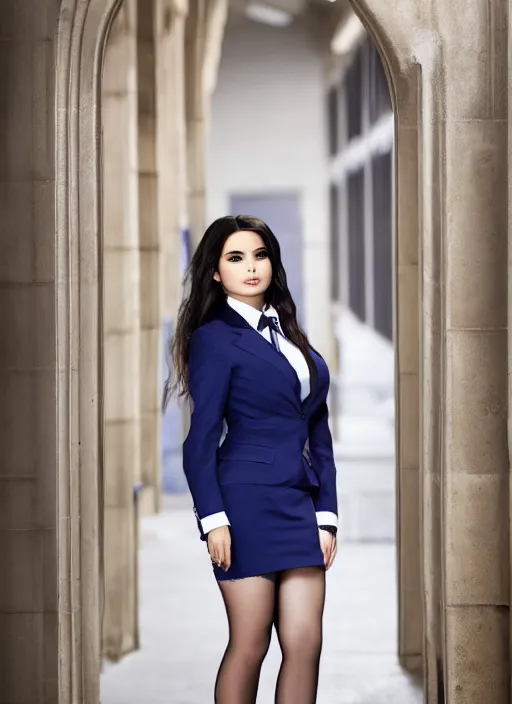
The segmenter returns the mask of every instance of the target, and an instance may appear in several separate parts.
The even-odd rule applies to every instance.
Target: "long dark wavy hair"
[[[188,394],[189,360],[189,341],[194,331],[210,319],[215,316],[215,311],[227,298],[220,283],[214,280],[225,242],[229,236],[238,231],[251,231],[260,235],[262,239],[272,265],[272,277],[271,282],[265,293],[265,303],[273,306],[278,313],[281,326],[286,337],[300,349],[306,360],[311,373],[316,374],[316,367],[310,352],[312,348],[297,321],[296,308],[288,287],[286,274],[282,263],[279,242],[267,224],[257,217],[244,215],[222,217],[216,220],[208,227],[197,248],[185,274],[184,283],[185,295],[179,309],[175,333],[170,347],[171,365],[169,376],[165,383],[163,401],[164,410],[172,395],[182,396]]]

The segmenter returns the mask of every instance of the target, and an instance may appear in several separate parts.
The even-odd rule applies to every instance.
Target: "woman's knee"
[[[316,660],[320,656],[322,648],[322,635],[321,630],[307,629],[303,631],[299,630],[292,635],[282,638],[280,642],[283,655],[288,658],[300,659],[305,661]]]
[[[236,657],[248,665],[262,663],[268,651],[270,644],[270,635],[256,639],[244,638],[239,640],[235,643],[231,642],[229,648]]]

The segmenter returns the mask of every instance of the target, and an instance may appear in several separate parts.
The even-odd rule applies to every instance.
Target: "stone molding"
[[[56,396],[58,419],[58,468],[59,644],[59,704],[97,704],[99,700],[100,644],[100,514],[102,474],[101,435],[102,404],[101,379],[101,294],[100,275],[101,221],[100,126],[101,70],[108,31],[122,0],[64,0],[61,5],[57,36],[56,98],[57,114],[56,157],[57,321],[58,383]]]

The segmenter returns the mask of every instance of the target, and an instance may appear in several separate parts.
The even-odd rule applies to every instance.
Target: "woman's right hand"
[[[231,565],[231,534],[228,526],[221,526],[210,531],[207,536],[207,543],[208,549],[212,562],[216,564],[225,571],[227,571]]]

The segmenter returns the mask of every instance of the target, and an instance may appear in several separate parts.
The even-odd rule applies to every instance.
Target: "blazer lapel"
[[[234,344],[252,354],[264,359],[279,369],[288,380],[292,387],[294,393],[300,400],[300,382],[294,369],[283,354],[279,352],[262,336],[248,325],[248,329],[237,331],[239,335]]]
[[[283,354],[279,352],[259,333],[251,327],[243,317],[226,303],[220,305],[216,312],[216,316],[235,329],[237,336],[233,344],[250,353],[266,360],[280,370],[287,379],[291,386],[299,404],[300,404],[300,382],[294,369]]]
[[[215,317],[219,318],[235,330],[237,337],[233,343],[248,352],[266,360],[282,372],[292,386],[296,399],[302,410],[310,407],[314,400],[319,383],[319,358],[312,350],[311,352],[315,365],[314,371],[310,376],[310,393],[301,403],[300,396],[300,381],[295,370],[284,354],[280,353],[237,312],[228,304],[224,302],[215,310]]]

